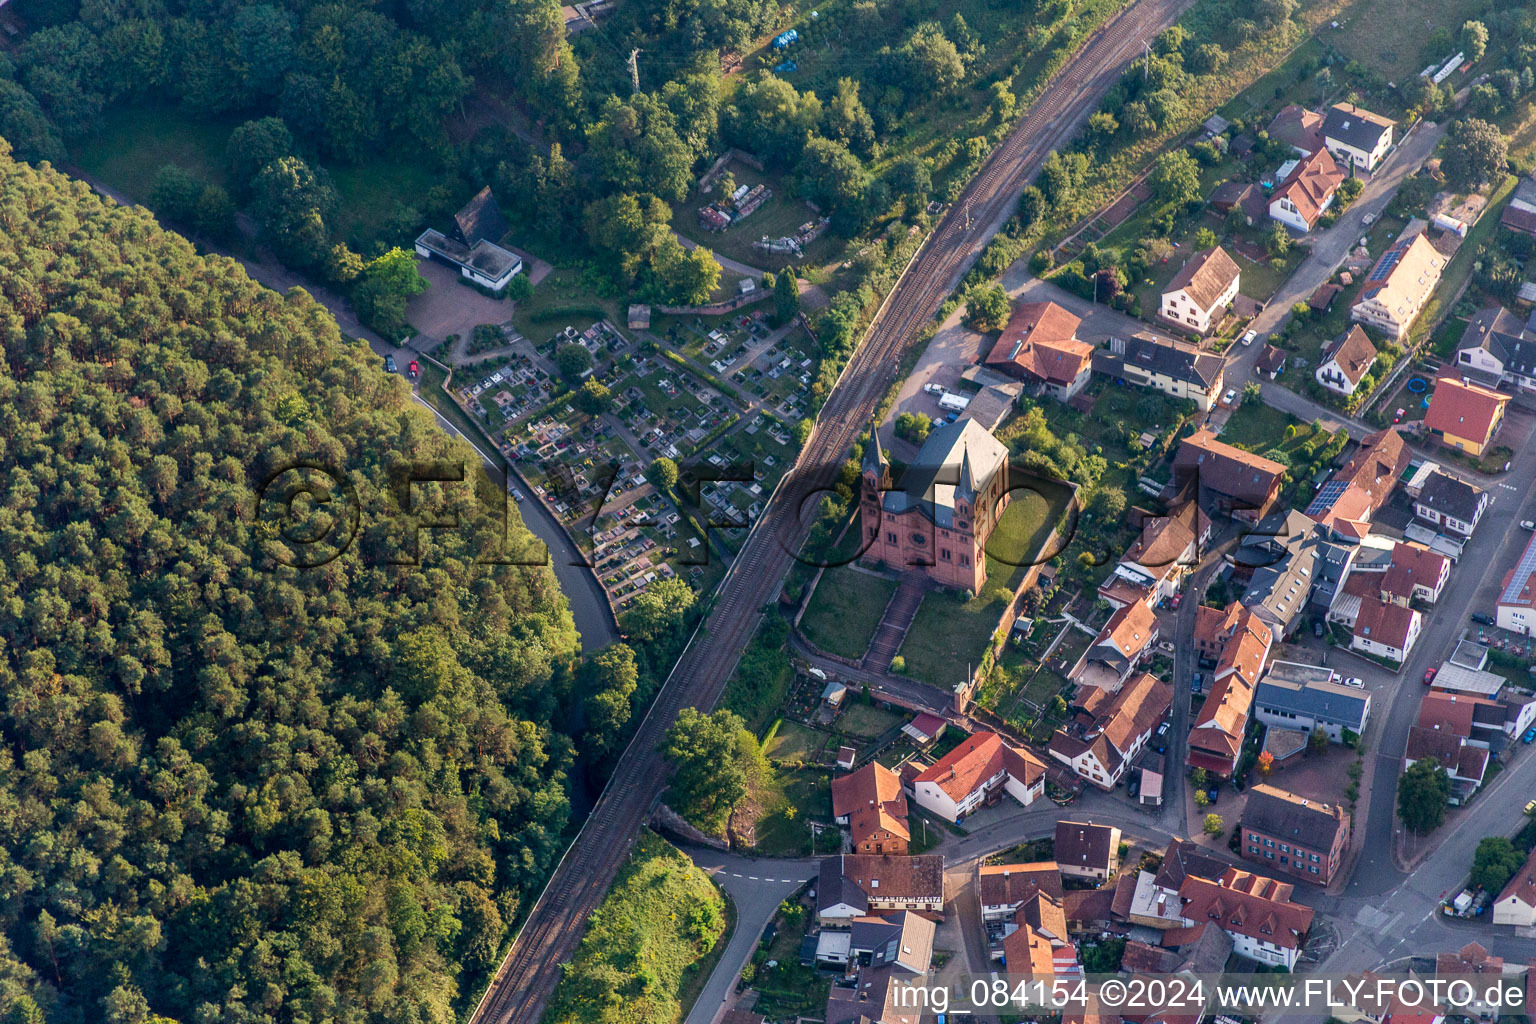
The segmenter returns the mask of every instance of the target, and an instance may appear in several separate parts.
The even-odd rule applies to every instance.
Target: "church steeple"
[[[959,472],[959,478],[956,491],[956,498],[964,501],[969,504],[973,504],[977,492],[975,478],[969,458],[968,445],[962,451],[962,460]]]
[[[878,432],[878,424],[871,423],[870,440],[863,453],[861,471],[866,478],[870,478],[877,488],[883,488],[888,481],[889,466],[880,443]]]

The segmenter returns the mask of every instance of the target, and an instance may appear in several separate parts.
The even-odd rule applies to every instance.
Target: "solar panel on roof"
[[[1501,598],[1502,603],[1519,603],[1521,593],[1533,573],[1536,573],[1536,537],[1533,537],[1523,552],[1510,581]]]
[[[1312,502],[1305,511],[1306,515],[1320,514],[1331,509],[1339,497],[1348,487],[1346,482],[1331,480],[1324,484]]]

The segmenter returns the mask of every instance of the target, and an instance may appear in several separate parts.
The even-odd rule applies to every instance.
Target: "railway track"
[[[823,408],[815,428],[793,471],[782,481],[717,591],[716,603],[669,676],[581,830],[560,861],[471,1018],[472,1024],[536,1024],[560,975],[559,965],[572,955],[588,916],[596,909],[663,788],[667,770],[656,748],[683,706],[712,708],[760,620],[762,608],[773,600],[809,527],[801,510],[814,510],[814,497],[832,482],[843,456],[870,419],[875,405],[895,380],[902,356],[1007,214],[1016,197],[1051,149],[1062,143],[1140,45],[1168,25],[1193,0],[1138,0],[1099,30],[1045,88],[1025,119],[993,153],[897,282]]]

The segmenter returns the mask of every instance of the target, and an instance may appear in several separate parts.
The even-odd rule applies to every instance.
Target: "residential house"
[[[1255,364],[1255,373],[1275,381],[1282,373],[1286,365],[1288,358],[1286,351],[1270,344],[1265,344]]]
[[[986,364],[1010,376],[1035,386],[1040,392],[1064,401],[1079,393],[1091,377],[1093,346],[1078,339],[1075,333],[1082,320],[1054,302],[1021,303],[1014,308],[1007,324],[985,359]]]
[[[1353,325],[1343,336],[1327,344],[1323,350],[1320,364],[1315,372],[1316,379],[1323,386],[1342,395],[1350,396],[1373,367],[1377,357],[1377,351],[1364,331],[1357,325]]]
[[[1154,732],[1167,718],[1173,699],[1172,685],[1143,672],[1118,691],[1086,686],[1079,691],[1082,710],[1075,718],[1057,729],[1047,746],[1050,755],[1073,770],[1076,774],[1104,790],[1112,790],[1122,779],[1132,763],[1145,748]]]
[[[1447,260],[1428,240],[1422,231],[1409,235],[1406,228],[1404,234],[1385,251],[1367,275],[1364,286],[1351,310],[1351,319],[1381,331],[1391,340],[1400,342],[1423,309],[1444,271]]]
[[[1010,745],[994,732],[977,732],[913,779],[912,788],[917,804],[947,821],[957,822],[986,803],[996,800],[1005,792],[1027,807],[1043,794],[1045,767],[1033,753]]]
[[[938,584],[979,593],[986,579],[985,547],[1008,501],[1008,449],[975,421],[967,419],[933,428],[898,486],[892,484],[890,468],[875,432],[864,454],[861,476],[861,502],[868,531],[867,546],[860,560],[866,564],[916,569]]]
[[[1152,609],[1144,602],[1133,602],[1122,607],[1112,614],[1093,642],[1068,672],[1068,678],[1080,686],[1096,687],[1113,691],[1118,690],[1138,667],[1151,657],[1158,634],[1158,624]]]
[[[1373,171],[1380,163],[1392,145],[1394,121],[1349,103],[1339,103],[1332,106],[1325,115],[1322,130],[1324,144],[1340,161],[1366,171]]]
[[[1179,889],[1179,896],[1183,903],[1182,915],[1188,923],[1214,922],[1232,938],[1234,953],[1264,964],[1294,969],[1315,915],[1312,908],[1290,901],[1293,885],[1233,868],[1227,868],[1217,880],[1190,875]]]
[[[1492,920],[1495,925],[1510,925],[1529,928],[1536,925],[1536,858],[1528,855],[1526,861],[1505,886],[1494,903]]]
[[[1319,885],[1328,886],[1340,867],[1350,831],[1350,816],[1338,805],[1308,799],[1270,785],[1262,783],[1250,788],[1240,822],[1241,840],[1239,852],[1244,858],[1263,862],[1265,866]]]
[[[1002,941],[1003,962],[1010,975],[1028,975],[1039,981],[1047,981],[1054,977],[1054,951],[1050,940],[1024,923],[1005,936]]]
[[[1260,521],[1253,532],[1244,537],[1234,559],[1239,569],[1249,566],[1249,581],[1241,603],[1253,611],[1278,637],[1285,638],[1296,629],[1309,604],[1314,586],[1321,577],[1325,552],[1328,548],[1327,534],[1314,520],[1293,509],[1274,513]]]
[[[856,772],[831,780],[833,815],[838,824],[848,826],[853,850],[861,854],[907,854],[910,841],[907,803],[898,774],[875,762],[871,762]]]
[[[1331,207],[1340,186],[1348,176],[1326,149],[1321,149],[1301,159],[1279,185],[1271,197],[1268,208],[1269,217],[1305,234],[1315,227],[1325,212]]]
[[[1493,439],[1503,422],[1510,397],[1486,387],[1449,377],[1442,377],[1437,382],[1424,418],[1424,427],[1443,444],[1479,457],[1491,446]]]
[[[1098,592],[1115,610],[1135,601],[1156,605],[1171,598],[1178,591],[1185,576],[1198,565],[1201,551],[1211,532],[1210,520],[1194,502],[1188,502],[1170,516],[1148,516],[1143,519],[1140,535],[1118,562],[1113,573],[1099,586]]]
[[[1243,522],[1255,523],[1273,510],[1278,502],[1286,467],[1274,461],[1219,441],[1209,429],[1203,428],[1182,441],[1174,459],[1174,486],[1178,488],[1191,481],[1197,483],[1200,507],[1214,514],[1228,515]]]
[[[1536,335],[1531,332],[1528,325],[1500,306],[1492,306],[1479,311],[1469,322],[1459,343],[1455,363],[1456,372],[1490,387],[1505,385],[1528,390],[1536,390]]]
[[[1015,922],[1021,927],[1027,926],[1046,939],[1056,950],[1070,944],[1069,927],[1062,900],[1057,899],[1043,891],[1038,891],[1022,903],[1015,913]]]
[[[1501,957],[1489,955],[1488,949],[1473,941],[1456,953],[1439,953],[1436,958],[1435,978],[1444,986],[1458,980],[1468,982],[1474,998],[1471,1002],[1452,1007],[1459,1016],[1472,1017],[1490,1021],[1503,1014],[1507,1005],[1503,999],[1485,1001],[1482,997],[1487,990],[1496,987],[1504,989],[1505,960]],[[1507,986],[1519,991],[1518,983],[1511,979]]]
[[[1433,759],[1446,770],[1452,785],[1451,804],[1458,805],[1479,788],[1484,780],[1490,755],[1488,745],[1471,742],[1472,724],[1475,712],[1470,701],[1433,700],[1434,694],[1429,694],[1421,705],[1418,723],[1410,729],[1405,754],[1404,770],[1420,759]]]
[[[1333,538],[1347,543],[1362,541],[1369,532],[1367,525],[1380,507],[1386,503],[1410,462],[1411,454],[1399,432],[1393,426],[1364,437],[1343,466],[1321,487],[1305,511],[1305,515],[1328,527]]]
[[[1256,717],[1266,725],[1306,732],[1322,729],[1335,742],[1342,742],[1346,731],[1357,736],[1363,735],[1373,701],[1370,692],[1362,688],[1348,687],[1337,681],[1338,674],[1326,667],[1279,660],[1273,662],[1255,691],[1254,708]]]
[[[909,910],[943,915],[943,857],[935,854],[910,856],[843,854],[821,860],[817,888],[817,914],[823,926],[851,926],[853,919],[892,911]]]
[[[1240,602],[1232,601],[1224,609],[1203,605],[1197,607],[1194,634],[1197,658],[1202,666],[1213,667],[1221,656],[1224,646],[1234,634],[1245,609]]]
[[[1309,155],[1325,148],[1322,132],[1325,116],[1294,104],[1288,104],[1279,111],[1271,121],[1267,129],[1269,137],[1292,147],[1300,157]]]
[[[1502,579],[1500,596],[1496,608],[1497,627],[1524,635],[1530,635],[1536,625],[1536,589],[1533,585],[1533,579],[1536,575],[1536,533],[1529,540],[1514,568],[1507,571]]]
[[[1362,602],[1352,632],[1351,649],[1389,660],[1400,665],[1405,661],[1422,630],[1423,617],[1417,610],[1395,603],[1368,600]]]
[[[1115,380],[1160,391],[1176,399],[1194,401],[1200,410],[1209,412],[1216,404],[1222,392],[1225,360],[1221,356],[1147,333],[1139,333],[1129,338],[1110,337],[1106,348],[1093,350],[1094,371]]]
[[[1165,850],[1156,872],[1142,870],[1133,878],[1128,874],[1122,874],[1115,890],[1114,916],[1129,923],[1165,931],[1187,927],[1194,923],[1185,920],[1182,914],[1183,904],[1178,892],[1190,877],[1220,879],[1227,868],[1227,863],[1193,841],[1174,839]]]
[[[1402,541],[1394,544],[1391,564],[1381,578],[1381,599],[1407,607],[1414,598],[1432,605],[1437,602],[1449,578],[1451,565],[1449,558],[1418,543]]]
[[[509,227],[488,185],[457,213],[449,236],[429,227],[415,240],[414,249],[418,256],[458,270],[462,278],[500,295],[523,267],[520,257],[496,244],[508,232]]]
[[[1180,269],[1163,292],[1159,312],[1163,318],[1197,334],[1205,334],[1220,321],[1221,315],[1232,303],[1239,289],[1240,268],[1226,251],[1218,246],[1194,256]]]
[[[1481,488],[1444,473],[1435,472],[1424,482],[1415,501],[1415,516],[1448,532],[1470,538],[1491,500],[1491,496]]]
[[[863,967],[879,968],[889,966],[910,974],[922,974],[928,971],[931,963],[936,926],[934,921],[916,912],[902,910],[889,915],[856,918],[851,922],[849,956]]]
[[[1255,689],[1274,636],[1268,627],[1250,608],[1239,611],[1231,637],[1222,645],[1222,653],[1212,674],[1212,686],[1194,720],[1189,736],[1187,763],[1221,778],[1229,777],[1235,769],[1245,735]]]
[[[1057,821],[1055,836],[1055,856],[1063,876],[1103,883],[1118,871],[1120,863],[1121,830],[1117,827],[1070,821]]]
[[[993,922],[1011,919],[1019,907],[1038,892],[1043,892],[1060,902],[1064,898],[1060,868],[1055,861],[1005,864],[981,864],[978,869],[977,890],[984,921]]]
[[[831,985],[823,1018],[825,1024],[920,1024],[927,1006],[926,993],[903,971],[892,965],[859,971],[854,986]]]

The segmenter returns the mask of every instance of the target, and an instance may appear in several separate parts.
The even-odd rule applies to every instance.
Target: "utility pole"
[[[638,64],[638,55],[642,52],[639,48],[631,49],[628,61],[632,84],[632,91],[637,94],[640,90]]]

